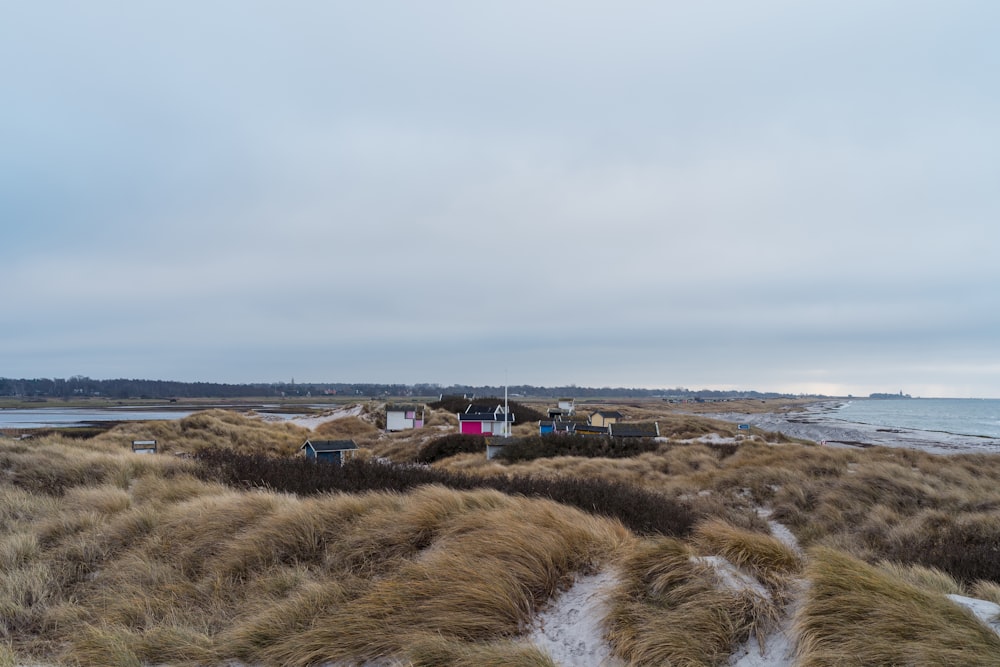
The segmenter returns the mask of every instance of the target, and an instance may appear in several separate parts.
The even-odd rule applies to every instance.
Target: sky
[[[0,0],[0,377],[133,378],[221,382],[349,382],[728,389],[838,395],[904,391],[915,396],[1000,397],[1000,39],[1000,3],[989,1],[857,0],[575,1],[256,1]]]

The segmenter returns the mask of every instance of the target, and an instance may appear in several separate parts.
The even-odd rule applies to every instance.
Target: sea
[[[955,436],[1000,438],[1000,399],[950,399],[934,398],[930,399],[883,399],[849,400],[836,409],[835,414],[837,418],[846,422],[865,424],[881,427],[909,429]]]
[[[1000,399],[901,398],[895,399],[834,399],[816,402],[800,413],[755,415],[717,415],[730,420],[734,417],[766,430],[778,431],[834,446],[865,446],[878,445],[917,448],[935,453],[1000,453]]]

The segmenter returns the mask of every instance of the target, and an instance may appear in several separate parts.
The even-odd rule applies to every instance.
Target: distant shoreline
[[[837,417],[837,410],[851,400],[886,400],[861,397],[841,398],[843,399],[818,400],[797,412],[770,412],[757,414],[734,412],[715,413],[703,415],[731,422],[745,422],[764,430],[780,432],[792,437],[805,439],[830,446],[863,447],[880,446],[910,448],[937,454],[1000,453],[1000,439],[987,436],[964,435],[899,427],[884,427],[847,421]]]

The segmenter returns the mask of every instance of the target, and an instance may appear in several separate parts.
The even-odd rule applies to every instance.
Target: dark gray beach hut
[[[609,426],[609,433],[612,438],[640,438],[638,437],[652,438],[659,437],[659,429],[658,422],[650,423],[611,423]]]
[[[308,459],[325,462],[334,463],[339,465],[344,463],[348,457],[359,449],[354,440],[307,440],[300,449]]]

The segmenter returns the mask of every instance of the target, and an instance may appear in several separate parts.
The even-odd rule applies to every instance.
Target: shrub
[[[198,454],[204,478],[240,488],[264,488],[302,495],[332,492],[360,493],[370,491],[406,491],[422,485],[437,484],[460,490],[491,488],[505,493],[551,499],[595,514],[617,518],[625,525],[640,534],[686,535],[691,529],[696,517],[688,505],[653,492],[625,484],[596,479],[532,477],[475,477],[418,466],[395,465],[354,459],[341,466],[315,462],[304,458],[277,458],[260,455],[246,455],[224,450],[205,450]]]
[[[423,446],[416,457],[416,462],[428,464],[462,453],[477,453],[485,451],[485,442],[483,437],[479,435],[459,434],[450,434],[434,440]]]
[[[937,511],[927,511],[894,532],[893,538],[887,546],[885,555],[890,560],[908,563],[918,563],[924,566],[940,570],[964,583],[971,583],[977,580],[1000,582],[1000,519],[995,512],[961,514],[957,516]]]
[[[653,438],[636,438],[614,439],[606,437],[562,434],[545,434],[516,440],[502,449],[497,457],[509,462],[523,461],[561,456],[571,456],[609,458],[628,458],[656,450],[660,445]]]

